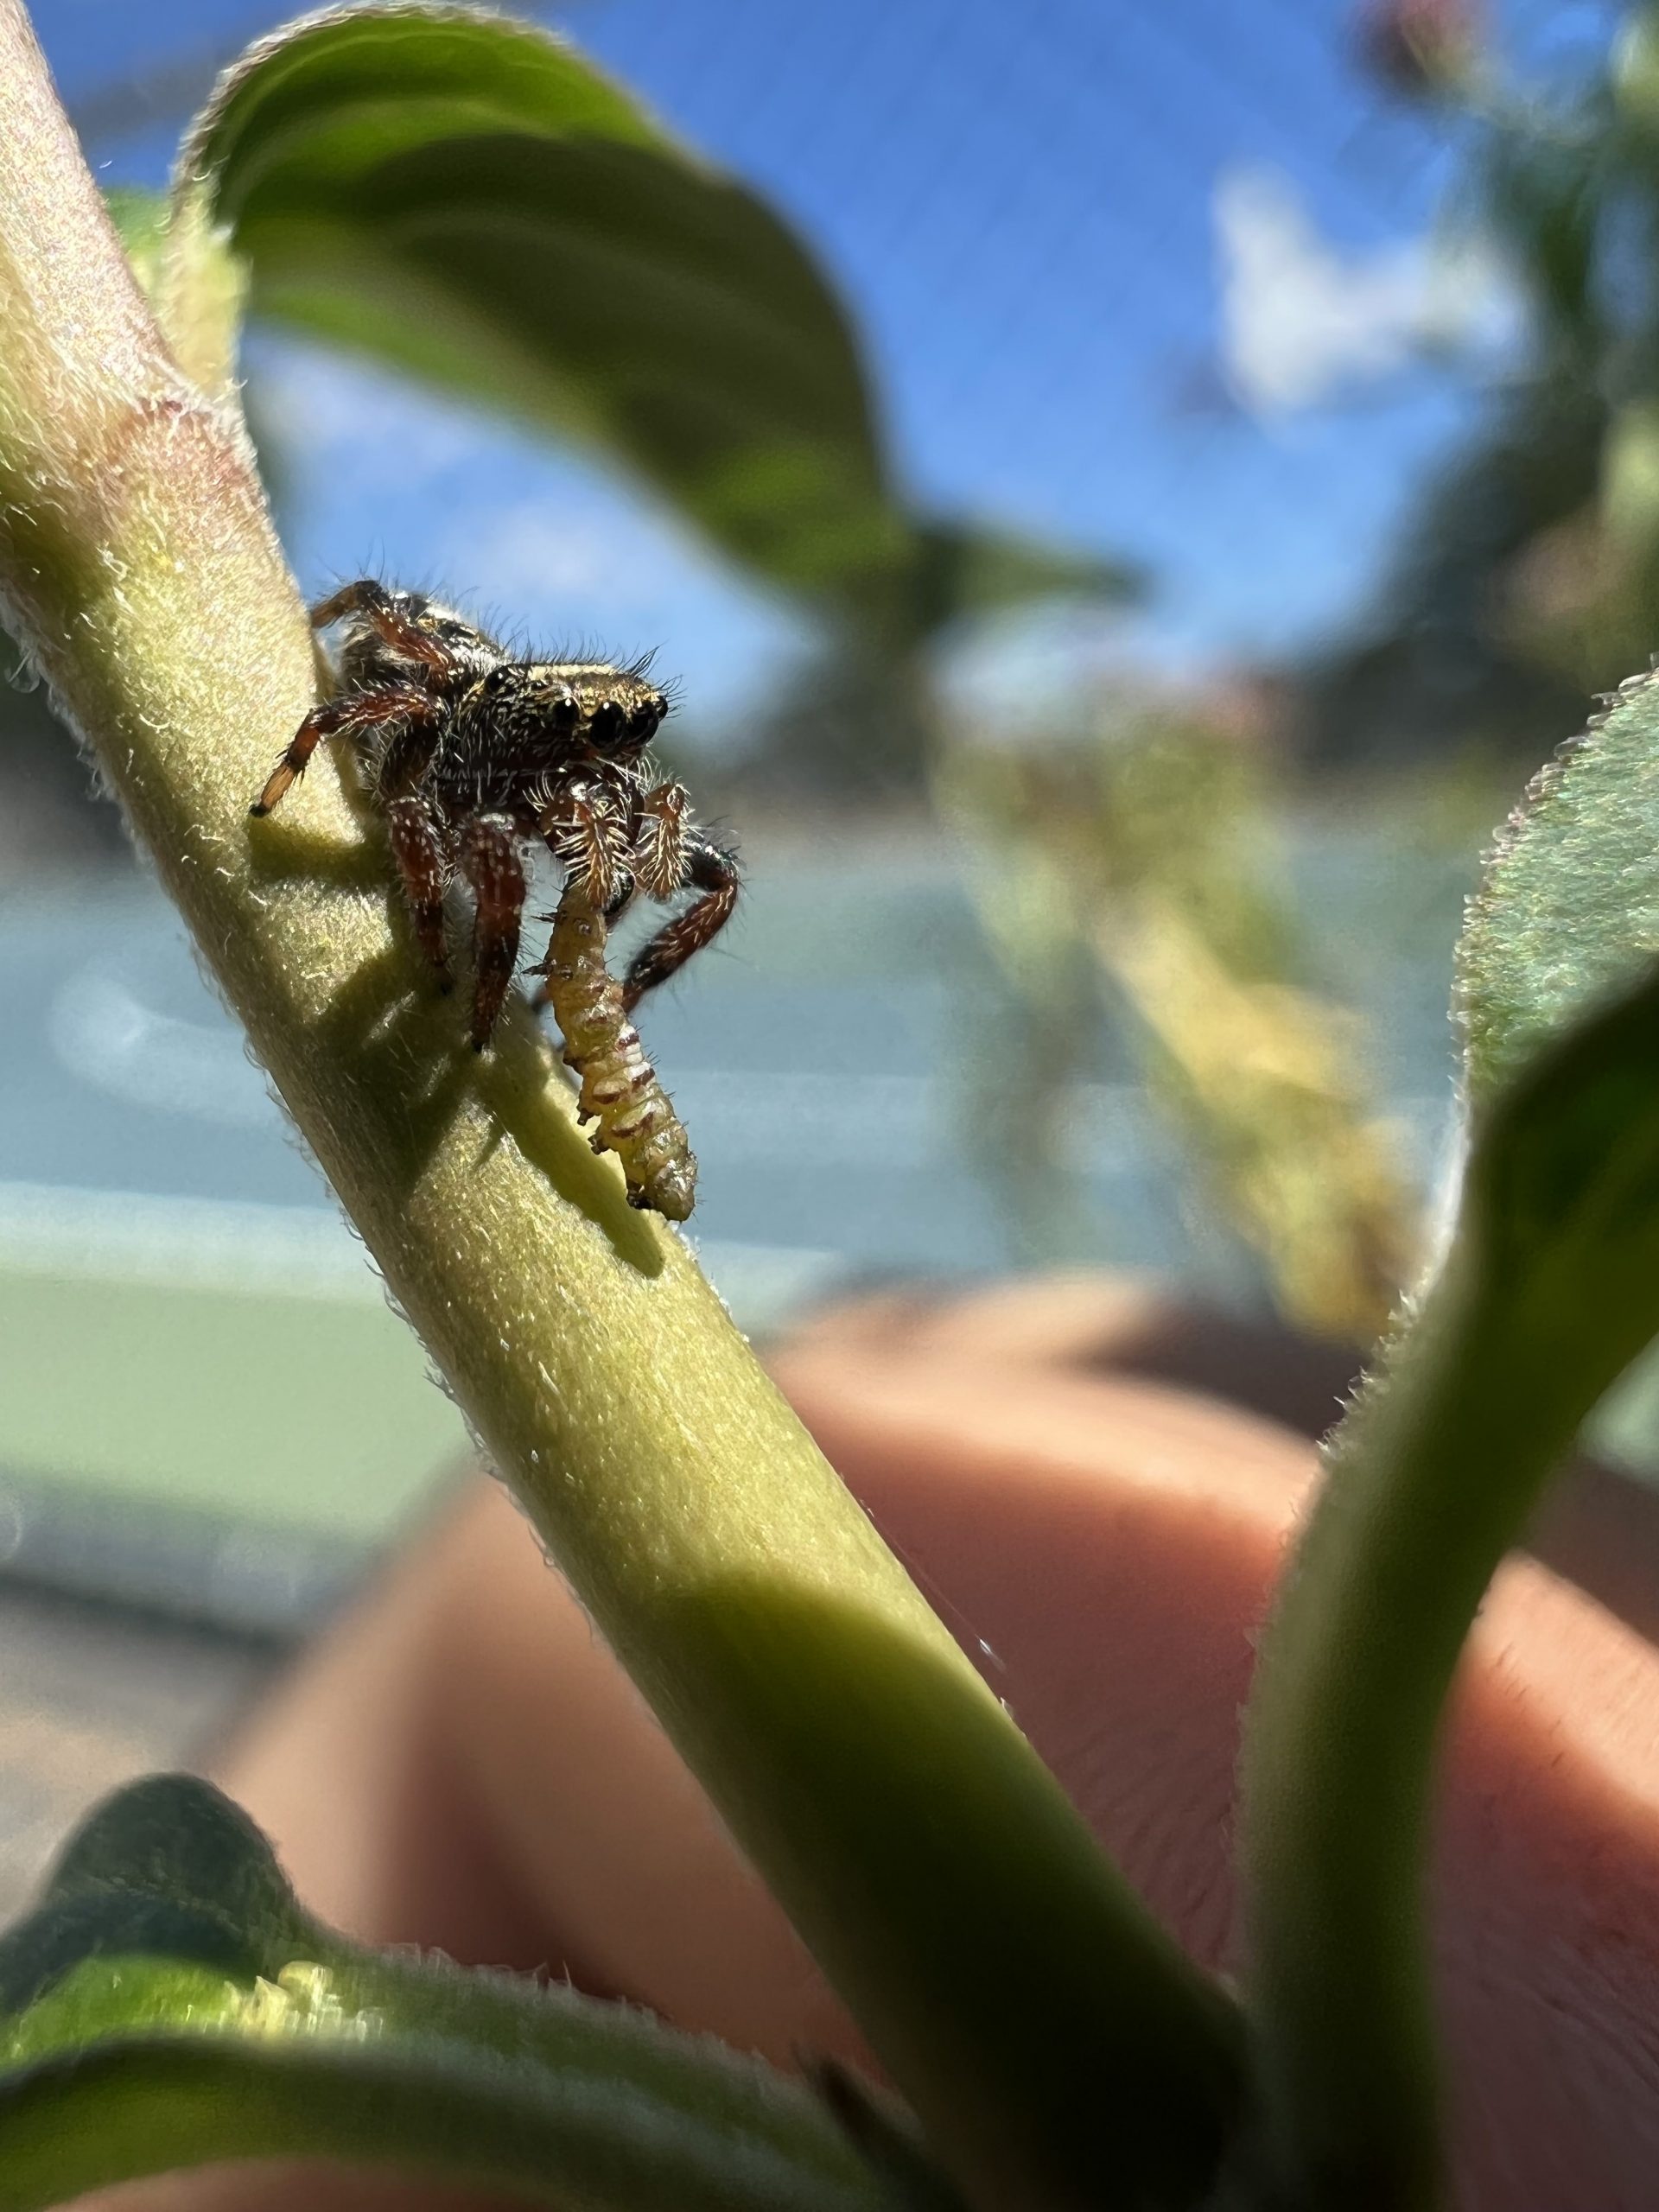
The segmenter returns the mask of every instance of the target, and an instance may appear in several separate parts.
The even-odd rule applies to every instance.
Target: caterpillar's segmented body
[[[543,969],[547,999],[565,1039],[564,1061],[580,1076],[579,1119],[597,1125],[590,1141],[594,1152],[614,1151],[623,1166],[630,1205],[657,1211],[671,1221],[684,1221],[693,1210],[697,1166],[684,1129],[645,1051],[624,1006],[623,992],[606,965],[607,928],[582,877],[572,877],[561,899]]]

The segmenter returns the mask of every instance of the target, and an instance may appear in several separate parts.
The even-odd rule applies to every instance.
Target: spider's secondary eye
[[[631,728],[636,737],[647,740],[653,734],[662,718],[662,706],[654,703],[645,703],[636,708],[631,718]]]
[[[510,666],[504,664],[491,670],[484,678],[484,688],[487,695],[497,696],[512,682],[513,671]]]

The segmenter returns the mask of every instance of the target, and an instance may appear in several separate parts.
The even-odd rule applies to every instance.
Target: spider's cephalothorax
[[[657,779],[645,753],[668,704],[643,670],[589,661],[523,661],[447,607],[366,580],[350,584],[311,610],[314,627],[341,626],[335,694],[306,717],[251,810],[264,817],[281,800],[321,742],[340,737],[353,745],[369,792],[383,814],[420,944],[448,985],[442,912],[446,887],[458,871],[474,893],[475,969],[471,1040],[480,1052],[489,1039],[517,963],[527,877],[524,846],[542,840],[607,922],[640,893],[664,902],[690,890],[694,899],[652,937],[632,962],[621,993],[627,1009],[712,938],[731,914],[740,883],[734,859],[690,822],[683,786]]]

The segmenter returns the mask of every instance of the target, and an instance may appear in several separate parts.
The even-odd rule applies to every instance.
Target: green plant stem
[[[1448,1280],[1438,1286],[1412,1332],[1421,1351],[1344,1434],[1266,1641],[1247,1722],[1242,1878],[1246,1897],[1249,2003],[1263,2096],[1271,2199],[1306,2212],[1428,2212],[1446,2202],[1441,2101],[1421,1918],[1427,1810],[1443,1706],[1461,1647],[1494,1566],[1571,1435],[1487,1360],[1472,1368],[1465,1356],[1484,1332],[1474,1312],[1483,1294]],[[1500,1485],[1478,1478],[1503,1469]]]
[[[481,1063],[466,1050],[455,1004],[435,1000],[388,887],[385,860],[325,767],[270,823],[250,824],[247,802],[313,697],[308,632],[233,419],[188,388],[162,348],[57,105],[18,0],[0,0],[0,575],[11,624],[96,753],[253,1045],[396,1296],[569,1579],[941,2146],[983,2202],[1096,2204],[1197,2187],[1217,2152],[1237,2088],[1234,2012],[1142,1910],[780,1400],[673,1233],[626,1208],[616,1166],[590,1155],[547,1048],[521,1005]],[[273,1341],[267,1370],[246,1377],[250,1421],[267,1392],[301,1387]]]
[[[1251,2030],[1261,2100],[1267,2202],[1302,2212],[1437,2212],[1450,2197],[1424,1914],[1429,1811],[1446,1698],[1483,1594],[1591,1408],[1658,1330],[1659,978],[1651,977],[1541,1051],[1478,1122],[1456,1236],[1442,1271],[1395,1338],[1328,1450],[1326,1478],[1265,1640],[1244,1734],[1242,1852]]]

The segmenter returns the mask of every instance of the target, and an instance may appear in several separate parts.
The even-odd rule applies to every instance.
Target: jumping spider
[[[517,964],[527,879],[524,845],[540,838],[608,925],[640,891],[661,902],[693,890],[696,899],[655,933],[634,957],[621,988],[625,1009],[672,975],[721,929],[734,906],[740,881],[734,859],[690,822],[684,786],[657,779],[645,753],[669,703],[642,671],[598,662],[514,660],[499,643],[429,597],[363,580],[347,585],[310,610],[315,629],[342,625],[335,695],[308,714],[251,812],[263,817],[280,802],[321,741],[344,738],[353,747],[368,793],[383,813],[418,942],[448,989],[450,982],[443,927],[444,892],[457,871],[474,893],[475,971],[470,1041],[481,1052],[489,1040]]]

